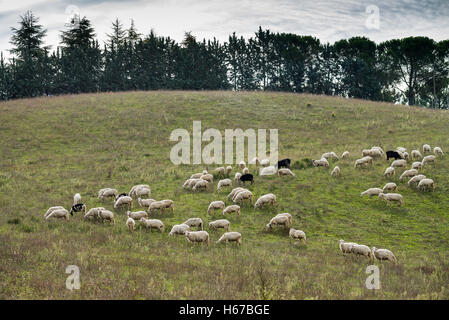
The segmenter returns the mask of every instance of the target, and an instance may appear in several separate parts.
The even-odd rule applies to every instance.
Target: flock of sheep
[[[214,178],[221,177],[217,184],[217,191],[227,188],[232,188],[234,183],[239,186],[232,189],[225,200],[216,200],[210,203],[207,210],[208,216],[214,214],[216,210],[220,210],[223,216],[234,214],[241,216],[241,206],[245,203],[253,204],[253,195],[251,191],[241,185],[247,182],[254,183],[254,178],[246,164],[243,160],[238,166],[241,172],[236,172],[233,181],[229,177],[234,169],[230,166],[216,168],[211,175],[207,170],[194,174],[183,183],[182,189],[197,192],[208,190],[214,187]],[[127,217],[126,225],[132,233],[136,226],[136,221],[149,230],[156,229],[162,233],[165,228],[164,223],[158,219],[149,219],[149,216],[157,212],[164,213],[168,210],[174,213],[174,201],[168,199],[156,201],[150,198],[151,194],[150,188],[147,184],[134,185],[129,192],[119,194],[118,189],[108,188],[101,189],[98,194],[98,198],[102,201],[109,199],[113,200],[115,211],[125,207]],[[114,213],[102,207],[91,208],[88,212],[86,205],[82,203],[80,193],[74,195],[74,203],[69,212],[62,205],[49,208],[43,217],[47,220],[54,218],[63,218],[68,220],[69,216],[77,212],[84,212],[84,219],[95,220],[115,224]],[[394,176],[398,168],[406,169],[407,163],[410,157],[405,148],[399,147],[393,151],[384,152],[381,147],[374,147],[362,151],[362,158],[355,160],[355,168],[371,166],[375,159],[386,157],[395,159],[385,171],[384,176],[388,178]],[[434,155],[423,156],[418,150],[412,150],[411,159],[420,159],[421,161],[412,163],[411,169],[403,171],[399,179],[409,178],[408,185],[413,188],[416,184],[419,191],[434,190],[435,186],[434,181],[418,173],[425,165],[435,162],[436,157],[445,155],[440,147],[434,147]],[[188,242],[209,244],[209,233],[204,230],[204,224],[202,219],[198,217],[192,217],[182,223],[172,226],[169,236],[178,235],[184,235]],[[349,253],[365,256],[371,259],[387,260],[397,263],[396,257],[390,250],[384,249],[370,248],[365,245],[339,240],[339,248],[343,254]],[[256,166],[256,170],[260,165],[259,176],[276,175],[280,176],[296,176],[290,169],[290,159],[283,159],[274,166],[267,159],[261,160],[254,158],[248,163]],[[292,239],[306,243],[306,235],[304,231],[292,228],[293,218],[290,213],[279,213],[270,219],[265,228],[270,231],[277,225],[289,230],[288,234]],[[242,245],[242,233],[230,230],[231,222],[225,218],[208,222],[209,230],[224,229],[224,233],[215,243],[233,242]],[[397,191],[398,187],[394,182],[389,182],[382,188],[371,188],[361,193],[361,196],[376,196],[389,202],[397,202],[402,206],[404,202],[402,195],[395,193],[385,193],[391,191]],[[335,152],[325,152],[319,160],[312,160],[312,166],[330,168],[329,162],[349,158],[349,152],[345,151],[339,158]],[[276,206],[276,196],[270,193],[261,196],[254,202],[254,209],[262,209],[267,206]],[[337,178],[341,173],[339,166],[335,166],[330,175]],[[135,199],[142,210],[131,212]],[[426,144],[422,148],[424,154],[431,152],[430,146]],[[232,201],[231,205],[226,205],[226,200]]]

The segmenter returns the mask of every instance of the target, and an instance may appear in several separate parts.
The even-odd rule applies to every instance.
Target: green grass
[[[436,181],[436,191],[429,193],[419,193],[394,178],[405,201],[404,208],[386,204],[379,199],[361,198],[359,193],[370,187],[382,187],[388,181],[381,175],[388,164],[385,160],[377,160],[372,168],[355,170],[352,164],[364,148],[379,144],[386,150],[402,146],[411,150],[425,143],[448,150],[449,112],[321,96],[268,93],[195,92],[134,92],[125,93],[77,95],[12,101],[0,104],[0,298],[5,299],[327,299],[449,299],[449,231],[448,190],[449,158],[438,159],[435,166],[424,167],[423,173]],[[190,245],[183,236],[167,237],[171,226],[199,215],[206,222],[222,217],[217,211],[213,218],[207,216],[207,207],[212,200],[225,200],[228,191],[195,194],[181,190],[183,181],[205,166],[173,166],[169,159],[171,145],[169,134],[178,127],[191,131],[193,120],[202,120],[202,129],[251,128],[279,128],[279,156],[293,158],[296,178],[256,177],[255,185],[250,187],[255,197],[271,192],[277,195],[277,208],[256,211],[245,205],[240,217],[230,217],[231,229],[243,233],[243,245],[214,245],[222,231],[210,231],[211,247]],[[99,188],[113,187],[124,193],[140,182],[150,184],[154,199],[171,199],[175,201],[175,215],[155,215],[166,224],[166,233],[148,232],[139,228],[132,234],[126,229],[124,213],[116,213],[116,225],[83,221],[81,213],[67,221],[44,221],[43,215],[48,207],[58,205],[70,207],[75,193],[80,192],[88,208],[103,205],[97,198]],[[375,262],[380,268],[381,289],[374,292],[365,288],[367,260],[343,255],[338,250],[338,239],[343,239],[392,250],[398,258],[399,265]],[[284,230],[264,231],[264,225],[277,212],[290,212],[293,216],[293,226],[306,232],[308,244],[294,245]],[[339,179],[330,178],[330,170],[308,167],[308,159],[316,159],[328,150],[341,154],[345,149],[351,153],[351,159],[338,162],[343,174]],[[80,267],[81,290],[68,291],[65,287],[66,267],[73,264]],[[106,208],[112,209],[112,203],[105,203]]]

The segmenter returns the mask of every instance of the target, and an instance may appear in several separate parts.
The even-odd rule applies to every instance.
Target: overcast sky
[[[324,42],[333,42],[340,39],[355,36],[366,36],[377,42],[393,38],[422,35],[431,37],[436,40],[449,39],[449,0],[258,0],[228,0],[224,1],[212,0],[65,0],[0,0],[0,51],[7,51],[10,47],[11,27],[16,27],[21,15],[30,10],[40,18],[40,23],[48,30],[46,43],[54,48],[59,44],[59,33],[72,13],[77,12],[91,20],[95,28],[99,41],[105,41],[105,33],[110,31],[111,21],[118,17],[128,28],[131,18],[135,19],[135,24],[139,32],[147,35],[152,28],[159,35],[170,36],[177,40],[181,40],[185,31],[192,31],[198,39],[215,37],[224,42],[233,31],[246,37],[252,36],[259,25],[275,32],[289,32],[304,35],[312,35]]]

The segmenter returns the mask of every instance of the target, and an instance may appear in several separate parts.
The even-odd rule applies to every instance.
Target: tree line
[[[32,12],[28,12],[20,19],[18,28],[12,28],[10,59],[0,58],[0,100],[63,94],[136,90],[262,90],[322,94],[425,106],[433,108],[449,108],[449,40],[437,42],[427,37],[412,37],[390,40],[377,44],[365,37],[355,37],[338,41],[333,44],[321,43],[318,38],[288,33],[274,33],[260,27],[251,38],[247,39],[234,33],[222,44],[217,39],[199,41],[189,32],[185,33],[183,41],[179,43],[169,37],[157,36],[153,30],[147,35],[142,35],[136,29],[132,20],[128,29],[117,19],[113,22],[106,42],[100,45],[96,38],[95,29],[86,17],[74,16],[71,23],[60,33],[60,45],[54,50],[44,44],[46,30]]]

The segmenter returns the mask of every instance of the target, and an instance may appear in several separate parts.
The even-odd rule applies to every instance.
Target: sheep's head
[[[339,241],[339,245],[340,244],[344,243],[344,240],[340,239]]]
[[[384,198],[384,193],[379,193],[378,197],[380,198]]]

